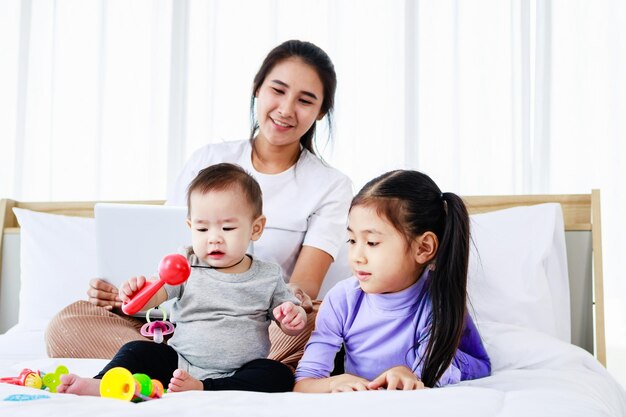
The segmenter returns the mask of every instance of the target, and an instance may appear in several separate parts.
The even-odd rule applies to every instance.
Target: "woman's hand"
[[[310,296],[301,288],[297,284],[291,283],[286,284],[295,297],[301,302],[301,306],[306,313],[310,313],[313,308],[312,300]]]
[[[396,366],[382,373],[368,384],[368,389],[375,390],[381,388],[385,388],[388,390],[410,390],[423,389],[424,385],[408,367],[404,366]]]
[[[106,281],[96,278],[90,280],[89,284],[89,288],[87,291],[88,301],[93,304],[104,308],[111,311],[114,308],[121,308],[122,302],[119,296],[118,289],[113,285]]]

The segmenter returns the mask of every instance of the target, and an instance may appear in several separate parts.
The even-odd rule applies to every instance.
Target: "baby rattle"
[[[186,258],[179,254],[172,254],[164,257],[160,262],[158,270],[159,280],[155,281],[147,282],[141,290],[132,296],[130,301],[126,302],[122,305],[123,312],[128,315],[133,315],[140,311],[145,305],[157,292],[164,284],[175,285],[181,284],[187,280],[190,274],[190,267]]]

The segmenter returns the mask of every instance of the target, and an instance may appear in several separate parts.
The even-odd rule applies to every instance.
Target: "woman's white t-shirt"
[[[251,245],[250,252],[260,259],[277,263],[282,267],[285,280],[289,280],[302,245],[310,246],[323,250],[336,259],[337,254],[346,240],[347,215],[353,194],[351,180],[339,171],[326,165],[318,158],[308,151],[303,149],[299,159],[295,165],[283,172],[276,174],[264,174],[255,170],[252,164],[252,147],[249,140],[208,144],[195,151],[184,167],[168,197],[167,204],[186,206],[186,192],[189,184],[202,168],[218,163],[227,162],[239,165],[252,175],[259,183],[263,194],[263,211],[267,219],[266,227],[261,238]],[[342,264],[348,262],[341,259]]]

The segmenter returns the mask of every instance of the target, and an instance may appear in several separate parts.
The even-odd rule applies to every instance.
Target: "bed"
[[[270,394],[239,392],[191,392],[166,395],[163,399],[135,404],[112,399],[63,395],[7,384],[0,384],[0,415],[64,415],[166,415],[274,416],[289,415],[305,416],[340,415],[376,416],[403,413],[443,416],[626,416],[626,392],[606,370],[601,246],[600,193],[595,190],[588,194],[571,195],[503,196],[464,197],[471,212],[473,241],[468,289],[469,309],[476,321],[492,361],[493,376],[447,387],[413,392],[377,391],[337,394]],[[86,281],[93,273],[95,261],[93,203],[34,203],[0,200],[0,222],[3,226],[0,247],[0,339],[0,376],[12,376],[27,368],[51,372],[61,363],[75,373],[86,376],[94,375],[106,361],[98,359],[52,359],[46,357],[43,334],[47,321],[61,307],[84,296]],[[341,277],[329,277],[325,288]]]

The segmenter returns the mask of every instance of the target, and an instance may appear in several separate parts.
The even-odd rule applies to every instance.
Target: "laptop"
[[[158,277],[158,265],[164,256],[178,252],[183,247],[191,245],[191,232],[186,223],[187,207],[174,206],[131,204],[105,203],[97,203],[94,208],[96,235],[97,272],[99,277],[119,287],[124,282],[134,276],[143,275],[147,278]]]

